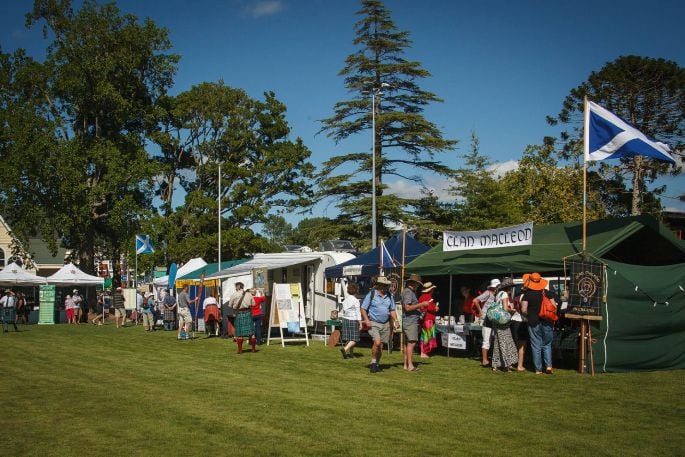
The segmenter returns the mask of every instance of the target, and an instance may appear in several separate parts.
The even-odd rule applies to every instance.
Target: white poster
[[[466,350],[466,341],[463,334],[448,333],[442,333],[441,336],[442,341],[441,342],[443,347],[455,349],[459,349]]]
[[[458,232],[451,232],[447,231],[443,233],[443,251],[452,251],[493,248],[514,246],[531,245],[533,237],[533,223],[529,222],[521,225],[480,231]]]
[[[350,265],[348,266],[344,266],[343,269],[343,276],[361,276],[362,274],[362,265]]]

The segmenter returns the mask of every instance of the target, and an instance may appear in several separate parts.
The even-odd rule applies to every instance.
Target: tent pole
[[[451,320],[452,312],[452,304],[453,282],[453,276],[454,275],[450,274],[449,278],[449,289],[448,312],[448,325],[447,323],[448,333],[447,355],[448,359],[450,355],[449,336],[450,329],[449,328]]]

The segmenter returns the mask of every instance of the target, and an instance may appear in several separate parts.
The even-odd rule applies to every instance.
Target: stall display
[[[56,286],[52,285],[41,285],[39,292],[39,324],[46,324],[48,325],[55,324],[55,308],[56,290]]]

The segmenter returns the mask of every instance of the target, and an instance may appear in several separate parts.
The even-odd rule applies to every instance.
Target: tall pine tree
[[[402,56],[411,45],[408,32],[398,30],[383,3],[377,0],[362,0],[362,9],[356,13],[363,17],[354,27],[356,35],[354,43],[360,49],[346,59],[346,65],[338,74],[345,77],[345,86],[356,98],[336,103],[333,116],[323,120],[322,131],[337,142],[372,128],[372,105],[375,109],[376,134],[375,139],[375,170],[371,170],[373,161],[371,154],[361,151],[333,157],[324,163],[319,182],[321,198],[334,197],[342,217],[351,219],[359,225],[369,227],[371,219],[372,173],[376,186],[378,236],[385,236],[384,223],[406,220],[419,200],[387,194],[384,179],[392,177],[416,183],[422,183],[425,172],[450,176],[450,168],[434,158],[436,153],[455,148],[456,141],[445,139],[438,127],[423,116],[424,107],[430,103],[443,101],[434,94],[421,89],[416,82],[431,75],[422,68],[420,62],[407,60]]]

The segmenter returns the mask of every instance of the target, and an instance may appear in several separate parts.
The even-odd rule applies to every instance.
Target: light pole
[[[376,215],[377,211],[376,206],[376,138],[375,115],[376,96],[383,95],[382,89],[391,86],[387,83],[381,83],[380,87],[373,88],[372,91],[372,208],[371,212],[372,224],[372,248],[376,248],[377,244],[377,226]]]

